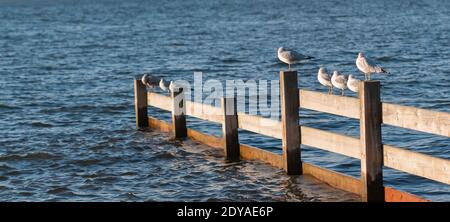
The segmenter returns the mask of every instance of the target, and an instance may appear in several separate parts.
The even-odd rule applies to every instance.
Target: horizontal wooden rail
[[[423,132],[430,133],[443,136],[450,137],[450,113],[441,112],[400,105],[386,103],[382,103],[382,123],[390,125],[405,128],[411,129]]]
[[[147,101],[148,105],[159,108],[160,109],[168,111],[172,111],[172,108],[171,99],[169,96],[165,96],[157,93],[148,92],[147,95]]]
[[[239,128],[252,132],[260,134],[278,139],[281,139],[281,123],[280,121],[267,118],[264,118],[260,116],[251,115],[240,112],[238,114],[238,120]],[[217,123],[222,123],[222,116],[220,108],[205,104],[194,102],[187,100],[186,103],[186,115],[204,120]],[[149,92],[147,102],[148,100],[148,105],[162,109],[162,110],[171,111],[170,97],[154,93]]]
[[[382,103],[382,122],[385,124],[419,131],[443,136],[450,137],[450,113],[429,110],[406,106],[387,103]],[[300,94],[300,108],[310,109],[311,110],[328,113],[345,117],[359,119],[360,117],[360,102],[358,98],[347,97],[336,95],[330,95],[325,93],[306,90],[299,90]]]
[[[360,115],[360,103],[359,99],[355,98],[336,95],[331,95],[324,93],[306,90],[299,90],[300,108],[310,109],[311,110],[328,113],[341,116],[352,118],[359,119]]]
[[[383,145],[384,166],[429,179],[447,184],[450,184],[450,160],[435,157],[388,145]],[[360,159],[359,141],[357,138],[329,132],[304,126],[301,126],[302,137],[302,144],[354,158]]]
[[[336,188],[360,195],[361,189],[360,180],[334,171],[319,167],[312,164],[303,162],[302,165],[304,174],[310,175]],[[283,164],[282,155],[274,153],[261,149],[243,144],[240,144],[241,154],[241,159],[258,160],[267,163],[278,168],[282,168]],[[385,187],[385,202],[426,202],[427,200],[411,194],[394,189],[389,187]],[[223,142],[222,138],[206,134],[192,129],[188,129],[188,137],[196,141],[214,148],[223,149]],[[148,119],[149,127],[165,132],[172,132],[172,125],[165,121],[150,117]]]
[[[384,166],[385,166],[429,179],[448,184],[450,184],[450,160],[439,158],[434,157],[400,148],[395,147],[387,145],[384,145]]]
[[[308,127],[304,126],[301,126],[301,144],[313,147],[332,152],[351,157],[358,159],[360,159],[359,139],[348,136],[343,135],[322,130]]]
[[[223,116],[222,116],[221,112],[222,112],[220,107],[215,107],[210,105],[188,101],[187,99],[186,104],[186,115],[192,116],[200,119],[216,123],[222,123]]]
[[[239,128],[252,132],[260,134],[278,139],[282,139],[281,126],[282,128],[281,123],[280,121],[267,118],[264,118],[260,116],[250,115],[243,113],[239,112],[238,115],[238,120]]]

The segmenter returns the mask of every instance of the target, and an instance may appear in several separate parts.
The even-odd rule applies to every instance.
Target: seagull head
[[[324,67],[320,67],[318,73],[321,74],[326,74],[326,69]]]
[[[353,79],[353,77],[351,73],[348,77],[349,81],[351,79]]]
[[[339,72],[335,70],[334,72],[333,70],[333,76],[335,76],[339,75]]]
[[[358,58],[364,58],[364,53],[363,52],[359,52],[358,54]]]
[[[278,53],[280,53],[284,51],[284,48],[283,47],[279,47],[278,49]]]

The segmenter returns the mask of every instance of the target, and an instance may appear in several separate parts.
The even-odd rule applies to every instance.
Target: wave
[[[30,124],[34,127],[38,127],[45,128],[53,127],[53,126],[52,124],[36,121],[34,122],[33,122]]]
[[[61,159],[61,157],[56,155],[45,152],[37,152],[33,153],[29,153],[24,155],[19,155],[15,154],[11,155],[6,155],[0,156],[0,161],[12,161],[39,160],[56,160]]]

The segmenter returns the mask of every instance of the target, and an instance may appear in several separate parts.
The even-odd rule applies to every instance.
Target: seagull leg
[[[341,90],[341,95],[344,96],[344,89]]]
[[[290,72],[291,69],[290,64],[288,64],[289,70]]]
[[[369,72],[368,76],[368,80],[371,80],[371,74]]]

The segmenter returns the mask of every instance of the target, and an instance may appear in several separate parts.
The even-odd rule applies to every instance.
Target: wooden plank
[[[264,118],[260,116],[250,115],[243,113],[239,112],[238,114],[238,118],[239,128],[252,132],[271,137],[279,139],[282,139],[282,131],[281,122],[279,121],[267,118]]]
[[[361,192],[362,200],[366,202],[383,202],[385,197],[383,186],[383,149],[381,135],[381,112],[380,89],[380,81],[361,81],[359,87],[360,109],[360,137],[361,171],[361,177],[362,187]]]
[[[239,160],[240,155],[240,151],[238,133],[238,128],[237,107],[236,98],[222,98],[221,101],[222,110],[223,118],[222,129],[222,133],[224,145],[224,152],[227,159],[231,161],[235,161]]]
[[[159,120],[155,118],[151,117],[148,117],[148,124],[150,128],[158,130],[164,132],[172,132],[172,125],[165,121]]]
[[[443,136],[450,137],[450,113],[434,111],[412,107],[393,104],[383,103],[382,106],[383,116],[382,120],[384,124],[400,127]]]
[[[182,88],[179,88],[177,92],[175,91],[171,91],[172,111],[172,128],[175,138],[183,138],[187,136],[187,130],[185,112],[186,114],[185,107],[185,99],[184,95],[183,90]]]
[[[333,171],[323,168],[304,162],[303,164],[303,173],[310,175],[328,184],[333,187],[349,192],[357,194],[361,194],[361,181],[357,179],[350,176]]]
[[[324,93],[305,90],[299,90],[300,94],[299,99],[300,108],[303,108],[332,114],[346,117],[351,118],[359,119],[360,115],[359,110],[360,104],[359,100],[355,98],[336,95],[331,95]]]
[[[171,98],[169,96],[165,96],[157,93],[148,92],[147,95],[148,105],[155,107],[156,107],[163,110],[170,111],[172,110]]]
[[[355,158],[360,159],[360,143],[359,139],[348,136],[308,127],[304,126],[301,126],[301,144],[313,147],[332,152],[351,157]]]
[[[300,143],[301,139],[300,139],[299,114],[299,102],[298,79],[296,71],[280,71],[280,91],[281,105],[282,127],[282,144],[283,152],[284,168],[289,175],[295,175],[302,174]]]
[[[419,176],[440,182],[447,184],[450,184],[450,160],[434,157],[427,155],[387,145],[384,145],[384,165],[388,167],[402,171]]]
[[[196,141],[206,145],[214,148],[223,149],[223,142],[222,138],[217,137],[200,132],[192,129],[188,129],[188,137]]]
[[[269,164],[275,167],[282,169],[283,167],[283,162],[282,155],[278,154],[268,151],[251,146],[243,144],[240,144],[240,150],[241,158],[243,159],[254,160],[258,160]]]
[[[385,201],[388,202],[430,202],[429,200],[419,197],[415,195],[404,192],[388,187],[384,187],[385,193]]]
[[[134,82],[134,86],[135,106],[136,126],[138,128],[148,127],[148,123],[147,118],[148,115],[147,106],[146,87],[145,86],[141,81],[140,79],[135,79]]]
[[[190,101],[186,101],[186,115],[195,117],[196,118],[221,124],[223,120],[222,112],[221,108],[216,107],[209,105]]]

